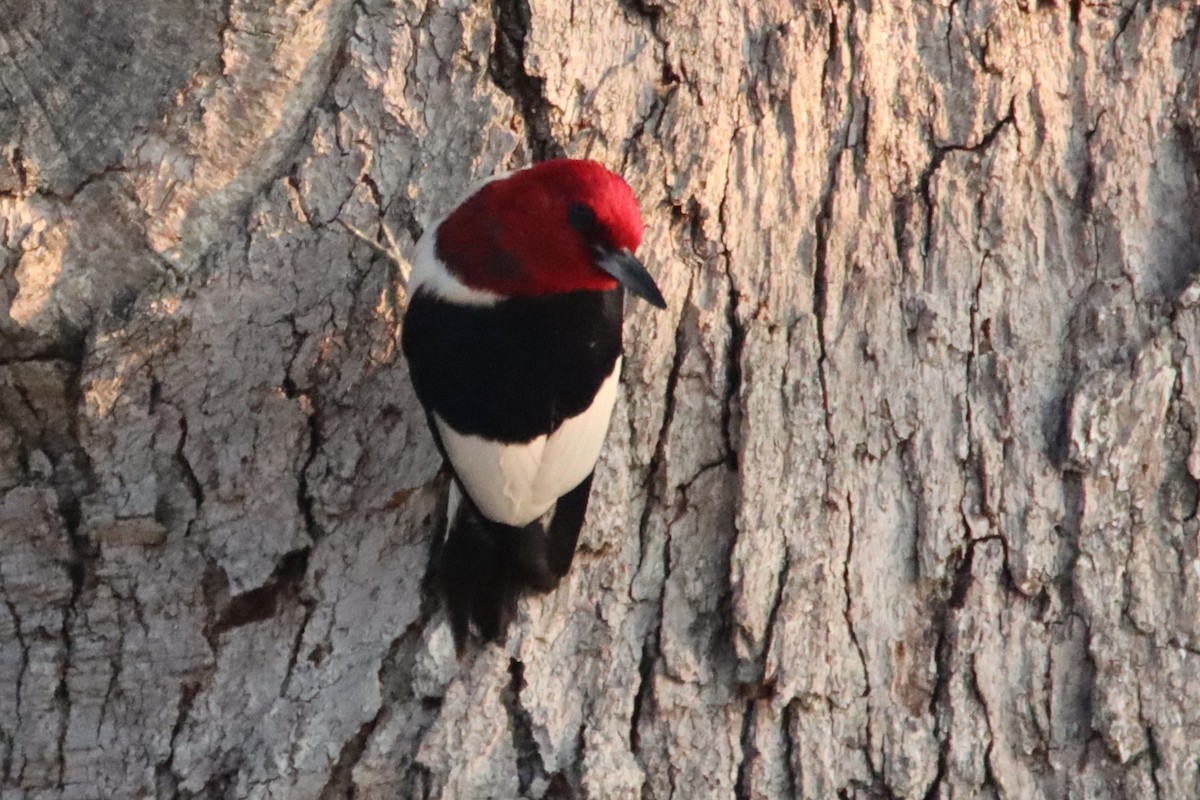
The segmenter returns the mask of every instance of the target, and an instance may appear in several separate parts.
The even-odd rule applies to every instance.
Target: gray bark
[[[239,0],[0,0],[0,797],[9,798],[785,798],[1200,798],[1200,437],[1200,9],[1191,2],[981,2],[531,1]],[[667,312],[631,305],[624,381],[574,569],[558,592],[524,601],[508,642],[456,659],[442,609],[424,583],[432,542],[442,529],[446,482],[397,347],[404,297],[385,227],[402,262],[422,229],[479,177],[558,153],[597,158],[625,175],[641,198],[648,229],[642,253],[670,301]]]

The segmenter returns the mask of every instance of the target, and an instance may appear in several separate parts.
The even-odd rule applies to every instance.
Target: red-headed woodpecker
[[[623,287],[662,309],[666,303],[649,273],[633,253],[642,239],[643,224],[635,195],[623,179],[593,161],[559,158],[487,181],[439,222],[429,227],[417,243],[401,340],[415,390],[426,411],[432,433],[453,472],[448,531],[440,552],[437,574],[460,652],[472,625],[486,641],[501,638],[514,614],[518,596],[526,590],[551,591],[569,569],[585,514],[594,470],[616,396],[622,357]]]

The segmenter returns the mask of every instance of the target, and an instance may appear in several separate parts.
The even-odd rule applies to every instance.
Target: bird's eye
[[[582,203],[573,203],[568,210],[568,221],[572,228],[582,233],[587,233],[593,230],[597,222],[596,214],[592,208],[586,204]]]

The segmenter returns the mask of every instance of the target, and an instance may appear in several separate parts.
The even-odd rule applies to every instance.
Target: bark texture
[[[795,0],[491,0],[153,0],[0,0],[0,795],[6,798],[1200,798],[1200,437],[1200,7],[1184,0]],[[666,313],[631,303],[625,377],[575,567],[558,592],[525,602],[508,643],[455,660],[445,616],[424,582],[447,486],[397,348],[403,297],[385,228],[403,261],[423,227],[479,177],[560,153],[597,158],[625,175],[641,198],[649,230],[643,252],[670,302]]]

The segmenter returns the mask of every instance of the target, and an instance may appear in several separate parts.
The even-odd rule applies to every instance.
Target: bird
[[[635,254],[645,227],[635,193],[624,179],[592,159],[558,158],[490,178],[473,189],[452,210],[422,233],[414,249],[401,341],[415,393],[423,407],[431,433],[452,474],[445,535],[434,558],[433,579],[445,603],[459,656],[472,634],[489,643],[505,638],[521,595],[553,591],[569,570],[585,517],[594,471],[617,395],[623,355],[622,328],[625,290],[662,310],[667,304],[653,277]]]

